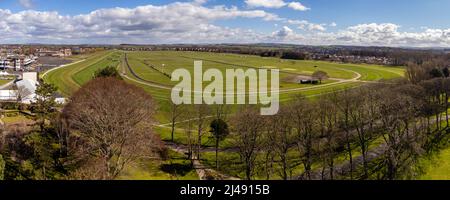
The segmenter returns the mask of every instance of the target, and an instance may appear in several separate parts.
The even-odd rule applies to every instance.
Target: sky
[[[94,0],[0,0],[0,43],[6,44],[13,43],[91,44],[120,44],[124,43],[143,44],[205,43],[281,43],[311,45],[343,45],[421,47],[450,47],[450,0]]]

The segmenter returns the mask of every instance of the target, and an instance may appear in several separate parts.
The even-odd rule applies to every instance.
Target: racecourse
[[[171,90],[177,83],[171,81],[170,75],[174,70],[183,68],[194,74],[194,61],[203,61],[203,71],[210,69],[217,69],[224,74],[226,69],[280,69],[280,99],[281,103],[288,101],[294,96],[299,94],[311,98],[315,98],[326,94],[377,82],[403,77],[405,69],[400,67],[360,64],[347,64],[318,61],[288,60],[276,58],[267,58],[256,56],[232,54],[193,52],[167,51],[135,51],[131,52],[119,51],[102,51],[85,56],[80,61],[53,69],[43,74],[42,78],[46,81],[54,84],[58,87],[61,94],[68,97],[94,77],[94,73],[98,70],[110,66],[116,66],[124,80],[140,87],[147,91],[158,104],[156,115],[156,123],[161,125],[155,127],[154,131],[158,133],[164,141],[170,140],[170,129],[167,125],[170,121],[170,96]],[[128,169],[120,178],[125,179],[168,179],[173,178],[157,168],[165,163],[143,160],[136,165]],[[314,85],[310,84],[303,85],[296,82],[297,77],[309,77],[317,70],[326,72],[330,78],[321,84]],[[232,144],[227,139],[220,144],[221,150],[220,155],[223,159],[236,160],[238,155],[232,150]],[[186,144],[187,139],[183,129],[187,121],[180,121],[177,126],[174,146],[181,147]],[[205,166],[213,166],[214,156],[212,152],[205,150],[202,154]],[[236,176],[242,175],[231,165],[221,172]],[[202,142],[206,149],[211,146],[210,134],[204,134]],[[196,179],[195,174],[190,173],[180,179]],[[231,106],[231,114],[238,111],[238,106]],[[293,173],[301,173],[301,167],[294,169]],[[176,156],[181,152],[170,152]],[[210,82],[205,82],[205,86]]]

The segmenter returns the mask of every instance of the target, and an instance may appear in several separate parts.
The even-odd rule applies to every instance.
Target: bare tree
[[[450,126],[449,121],[449,115],[448,111],[449,107],[450,93],[450,78],[445,78],[443,81],[443,85],[444,99],[445,107],[446,123],[446,127],[448,127]]]
[[[98,78],[93,80],[84,86],[72,96],[69,103],[64,109],[64,114],[69,123],[70,127],[80,132],[83,145],[77,147],[89,150],[89,159],[98,161],[86,161],[94,166],[86,166],[94,171],[98,172],[100,177],[95,177],[102,179],[115,179],[129,163],[145,155],[149,155],[151,149],[157,145],[158,139],[153,135],[151,130],[152,118],[155,106],[151,97],[143,90],[133,85],[128,84],[123,81],[113,78]]]
[[[316,135],[315,129],[317,125],[316,123],[317,121],[316,114],[314,111],[314,105],[312,104],[302,96],[297,96],[291,105],[290,109],[291,113],[291,119],[294,125],[296,131],[297,137],[297,145],[298,149],[301,154],[302,161],[304,168],[305,179],[311,179],[311,172],[313,153],[313,142]]]
[[[345,90],[341,92],[335,92],[330,95],[331,101],[335,103],[335,105],[339,111],[338,123],[338,127],[343,130],[344,130],[344,139],[346,144],[346,148],[348,156],[350,168],[350,179],[353,179],[353,164],[352,139],[351,128],[352,130],[351,123],[350,114],[351,114],[353,107],[353,103],[358,99],[354,99],[353,95],[352,97],[349,90]]]
[[[329,179],[334,180],[334,160],[337,155],[336,149],[338,145],[337,121],[338,115],[338,110],[333,102],[331,102],[331,98],[327,98],[323,98],[318,101],[318,121],[319,119],[321,137],[325,138],[324,139],[323,144],[321,149],[323,157],[323,173],[326,171],[325,168],[328,167]],[[325,174],[322,174],[322,178],[324,178]]]
[[[281,176],[283,180],[287,180],[290,176],[290,171],[292,167],[292,164],[290,159],[288,153],[291,147],[295,145],[296,137],[296,133],[291,122],[289,113],[290,114],[288,109],[282,109],[278,115],[268,118],[267,127],[267,140],[269,140],[267,148],[273,151],[274,155],[280,159],[281,167]]]
[[[264,121],[260,114],[256,109],[250,108],[245,108],[235,116],[232,120],[234,134],[233,140],[236,147],[238,148],[241,161],[242,161],[245,167],[245,174],[247,180],[251,180],[253,176],[256,165],[256,161],[261,142],[262,137],[261,136],[263,131]]]
[[[414,164],[416,164],[418,156],[422,149],[421,150],[420,140],[415,140],[419,137],[414,136],[420,133],[414,131],[411,127],[415,127],[416,123],[416,117],[418,114],[418,105],[415,99],[410,96],[394,91],[385,90],[384,93],[386,98],[381,102],[380,109],[380,118],[383,132],[382,136],[385,142],[386,148],[384,159],[386,167],[385,173],[385,178],[390,180],[399,179],[401,175],[407,173]]]
[[[327,73],[323,71],[317,71],[313,73],[312,76],[314,78],[320,81],[320,85],[322,82],[322,81],[328,79],[329,77]]]
[[[194,141],[192,133],[193,131],[193,124],[192,120],[188,120],[190,121],[187,121],[187,125],[184,128],[185,133],[187,137],[188,152],[187,153],[188,158],[191,162],[191,165],[193,165],[194,155]]]
[[[197,159],[200,160],[202,144],[202,137],[204,136],[205,132],[205,127],[207,120],[208,116],[207,115],[209,112],[209,108],[207,105],[203,104],[200,104],[195,106],[195,111],[197,118],[196,117],[197,127],[197,142],[196,149]]]
[[[175,130],[176,123],[179,118],[183,113],[182,105],[177,105],[170,101],[171,105],[171,117],[170,115],[171,123],[171,141],[174,142],[174,138]]]
[[[368,178],[368,165],[367,156],[371,140],[372,140],[375,130],[374,124],[378,117],[378,113],[379,105],[377,100],[383,97],[379,96],[377,90],[378,90],[377,85],[372,85],[372,87],[362,87],[358,89],[353,91],[352,95],[356,96],[354,99],[360,99],[352,104],[353,108],[350,112],[351,126],[355,129],[358,143],[360,148],[363,162],[363,179]]]

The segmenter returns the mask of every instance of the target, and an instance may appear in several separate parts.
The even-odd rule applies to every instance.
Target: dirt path
[[[204,165],[198,160],[194,158],[193,165],[194,168],[200,179],[201,180],[209,180],[213,178],[211,177],[215,177],[215,179],[224,180],[241,180],[238,178],[223,174],[217,171],[207,167]],[[188,153],[188,149],[187,146],[182,145],[178,145],[171,143],[164,144],[172,150],[176,152],[184,155]]]

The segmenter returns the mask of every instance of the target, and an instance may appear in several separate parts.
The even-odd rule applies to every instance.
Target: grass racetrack
[[[70,96],[74,92],[79,89],[81,85],[91,79],[94,71],[94,73],[97,68],[106,67],[113,61],[105,62],[108,58],[108,57],[112,56],[114,52],[110,51],[103,51],[99,52],[93,53],[88,57],[85,59],[75,63],[66,65],[66,66],[52,70],[46,73],[42,78],[47,82],[55,84],[57,86],[60,93],[65,96]]]
[[[79,88],[93,78],[95,71],[108,66],[117,66],[124,80],[142,88],[150,94],[157,103],[156,121],[162,124],[169,123],[170,109],[170,95],[172,87],[178,83],[172,82],[169,75],[176,69],[183,68],[189,71],[193,77],[193,64],[195,60],[203,60],[203,71],[214,68],[220,70],[223,75],[226,69],[258,69],[262,68],[271,69],[276,68],[280,69],[280,99],[281,103],[288,101],[295,95],[300,94],[310,98],[316,98],[324,94],[357,87],[374,82],[404,77],[404,68],[374,65],[358,64],[345,64],[317,61],[286,60],[277,58],[267,58],[245,55],[195,52],[165,51],[135,51],[131,52],[117,51],[103,51],[91,54],[76,63],[52,70],[46,73],[43,78],[47,82],[54,83],[62,94],[68,97]],[[181,155],[171,152],[175,159],[164,161],[148,159],[139,161],[126,169],[119,179],[131,180],[168,180],[172,179],[185,180],[199,179],[195,172],[190,168]],[[314,85],[301,85],[292,80],[301,76],[309,76],[317,70],[325,71],[330,76],[330,80],[324,80],[322,84]],[[162,125],[154,128],[155,132],[159,134],[163,140],[170,140],[170,128]],[[203,162],[208,166],[213,165],[214,155],[210,152],[203,152]],[[175,144],[185,144],[185,134],[176,129]],[[221,159],[236,160],[238,154],[227,152],[220,155]],[[241,174],[233,172],[233,166],[223,166],[228,168],[219,170],[228,174],[237,175]],[[202,144],[207,147],[212,145],[209,134],[205,134]],[[231,147],[231,143],[226,140],[221,143],[221,148]],[[231,106],[231,113],[238,111],[239,106]],[[180,129],[186,125],[182,122],[176,126]],[[301,172],[301,166],[294,170],[295,174]],[[224,76],[224,82],[228,81]]]

